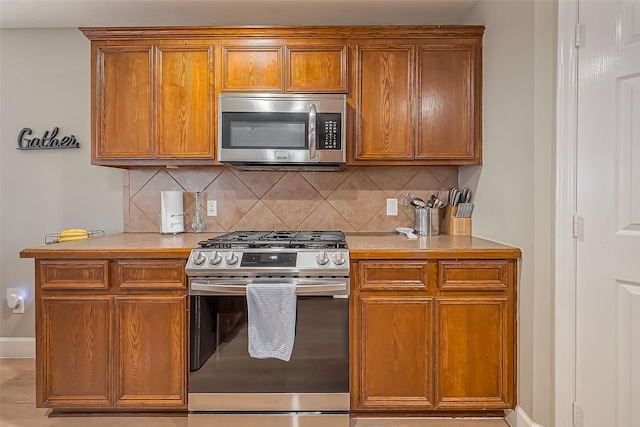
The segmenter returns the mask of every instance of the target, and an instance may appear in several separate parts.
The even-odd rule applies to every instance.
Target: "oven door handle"
[[[209,294],[222,295],[246,295],[246,284],[232,284],[228,283],[224,284],[191,281],[190,286],[190,293],[197,295]],[[332,282],[321,284],[312,284],[296,283],[296,295],[332,295],[347,294],[348,290],[348,282]]]

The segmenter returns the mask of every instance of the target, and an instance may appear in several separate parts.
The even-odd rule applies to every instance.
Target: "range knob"
[[[316,260],[319,265],[325,265],[329,262],[329,258],[326,252],[321,252],[317,255],[316,256]]]
[[[342,252],[337,252],[333,257],[333,261],[335,265],[342,265],[345,263],[346,259],[346,258]]]
[[[229,256],[226,259],[226,264],[229,265],[235,265],[238,261],[238,256],[234,253],[236,252],[230,252]]]
[[[217,250],[211,258],[210,257],[209,264],[212,265],[218,265],[221,263],[222,259],[222,257],[218,251]]]
[[[201,251],[195,256],[193,261],[195,265],[201,265],[205,262],[206,258],[206,257],[202,251]]]

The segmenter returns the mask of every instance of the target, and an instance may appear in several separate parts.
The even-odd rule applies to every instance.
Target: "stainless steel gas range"
[[[331,426],[348,425],[349,395],[348,309],[349,279],[349,253],[344,234],[340,231],[237,231],[199,242],[199,248],[192,249],[185,271],[189,277],[191,318],[189,398],[190,425],[208,425],[216,419],[223,425],[236,425],[241,416],[248,423],[255,422],[256,413],[263,416],[258,424],[285,426],[324,425]],[[296,290],[293,302],[295,311],[293,348],[288,360],[252,357],[248,351],[251,310],[260,310],[248,302],[247,294],[256,286],[286,286]]]

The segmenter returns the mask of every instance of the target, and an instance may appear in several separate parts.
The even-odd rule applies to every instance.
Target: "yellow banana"
[[[88,231],[84,229],[66,229],[68,230],[63,230],[60,234],[61,236],[66,235],[89,234],[88,233]]]
[[[83,229],[68,229],[61,232],[55,242],[64,242],[77,240],[84,239],[90,237],[88,231]]]

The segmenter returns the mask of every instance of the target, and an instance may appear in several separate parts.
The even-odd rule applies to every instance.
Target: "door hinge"
[[[577,48],[581,47],[582,40],[582,36],[584,31],[584,25],[579,22],[577,22],[575,26],[575,47]]]
[[[578,238],[581,240],[583,239],[584,231],[584,219],[577,213],[573,215],[573,237]]]
[[[580,421],[581,415],[581,410],[577,402],[573,402],[573,426],[576,427],[580,427],[581,423]]]

